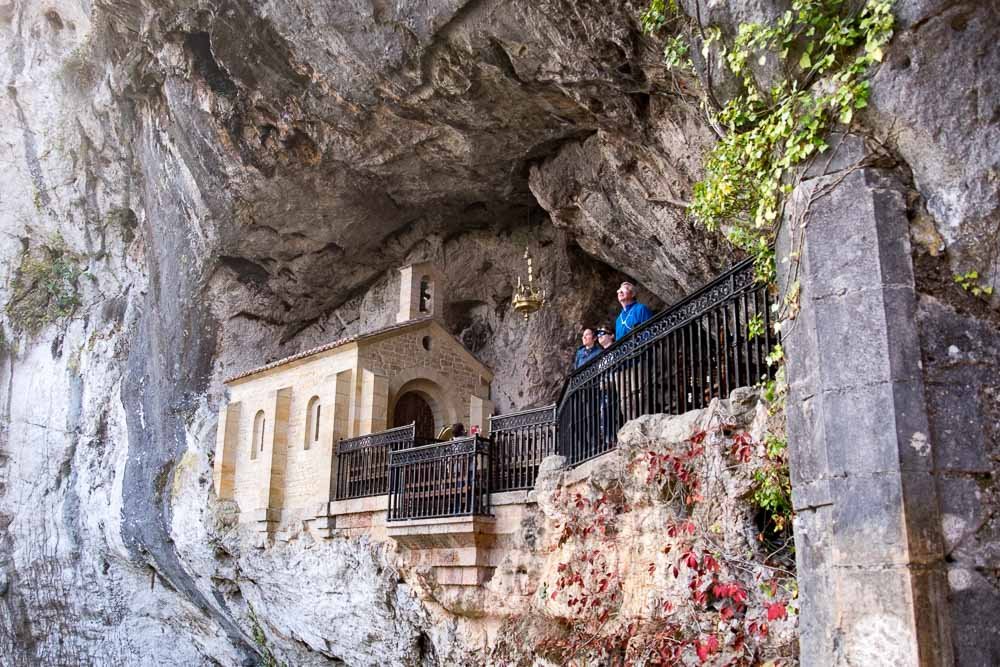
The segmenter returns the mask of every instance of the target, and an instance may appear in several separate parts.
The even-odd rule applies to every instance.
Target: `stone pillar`
[[[331,464],[331,483],[329,496],[332,500],[335,496],[335,489],[339,464],[336,454],[336,449],[341,439],[349,438],[351,429],[350,418],[350,405],[354,374],[353,370],[346,370],[337,374],[336,383],[336,393],[334,417],[334,429],[333,440],[334,454]]]
[[[335,517],[331,512],[331,503],[335,500],[338,468],[337,448],[340,440],[349,437],[351,396],[354,388],[354,373],[351,369],[338,372],[329,383],[329,390],[324,392],[324,400],[329,402],[329,413],[321,435],[322,445],[326,453],[321,459],[321,481],[317,489],[317,500],[315,516],[311,523],[312,529],[322,538],[332,538],[335,527]]]
[[[798,316],[782,326],[788,384],[787,413],[801,610],[800,627],[802,665],[939,665],[952,663],[949,630],[945,612],[947,594],[938,504],[921,367],[914,284],[903,186],[891,174],[872,168],[850,169],[864,153],[859,141],[843,141],[829,167],[840,172],[807,175],[790,202],[778,244],[779,280],[786,294],[797,280],[801,287]],[[785,257],[798,258],[798,262],[782,263]]]
[[[269,401],[273,406],[273,418],[267,421],[265,427],[265,444],[260,454],[263,473],[263,483],[260,489],[260,497],[255,516],[261,533],[272,533],[279,519],[283,503],[288,440],[289,420],[292,390],[289,386],[270,393]]]
[[[388,378],[384,375],[368,370],[361,370],[361,398],[358,418],[359,422],[358,435],[363,435],[385,430],[387,426],[388,402]]]
[[[327,504],[332,498],[330,492],[333,482],[335,456],[337,443],[342,436],[337,433],[336,413],[340,387],[338,374],[326,378],[318,390],[322,408],[321,412],[319,440],[315,446],[317,450],[313,455],[316,462],[314,469],[309,472],[311,483],[311,495],[317,505]],[[346,386],[343,391],[347,391]]]
[[[219,419],[213,474],[213,481],[216,494],[219,499],[232,499],[234,492],[235,461],[239,444],[239,436],[241,405],[240,401],[226,405],[222,410]]]
[[[490,417],[494,411],[493,401],[474,395],[470,397],[469,416],[469,428],[478,425],[480,429],[480,433],[485,437],[489,437],[490,427]]]

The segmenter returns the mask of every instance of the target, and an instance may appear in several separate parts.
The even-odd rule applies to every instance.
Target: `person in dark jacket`
[[[575,358],[574,368],[579,368],[597,356],[602,352],[602,348],[596,343],[596,337],[592,329],[588,328],[583,331],[582,338],[582,344],[577,350]]]
[[[606,376],[599,383],[599,424],[602,446],[613,445],[616,439],[616,432],[620,422],[620,417],[618,411],[619,402],[615,378]],[[615,331],[609,327],[602,327],[597,330],[597,338],[602,351],[610,347],[615,341]],[[598,364],[602,367],[607,366],[608,360],[604,360]]]

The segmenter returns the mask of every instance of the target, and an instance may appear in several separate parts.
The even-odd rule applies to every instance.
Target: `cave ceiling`
[[[642,63],[655,65],[659,54],[641,39],[630,4],[606,6],[602,3],[472,2],[320,2],[274,2],[177,3],[153,10],[140,4],[108,7],[108,30],[119,32],[117,57],[136,87],[148,80],[154,92],[137,103],[185,157],[210,209],[219,245],[217,268],[254,291],[260,303],[282,303],[277,319],[306,319],[336,306],[407,257],[426,235],[529,224],[541,207],[528,182],[531,168],[556,155],[562,147],[605,134],[640,143],[647,128],[651,89],[668,87]],[[602,262],[615,264],[614,241],[593,237],[579,245]],[[145,37],[126,49],[130,29]],[[562,221],[571,234],[592,235]],[[558,174],[561,189],[575,180]]]

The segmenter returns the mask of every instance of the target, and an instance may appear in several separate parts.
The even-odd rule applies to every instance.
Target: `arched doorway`
[[[415,422],[415,436],[419,438],[433,438],[435,425],[434,414],[426,399],[417,392],[410,391],[403,394],[398,400],[395,407],[393,419],[393,427],[403,426]]]

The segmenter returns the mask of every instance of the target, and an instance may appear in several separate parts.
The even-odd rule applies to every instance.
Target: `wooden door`
[[[434,429],[435,425],[433,412],[425,399],[416,392],[407,392],[398,399],[394,412],[393,427],[403,426],[415,422],[415,437],[420,438],[431,438],[435,436]]]

